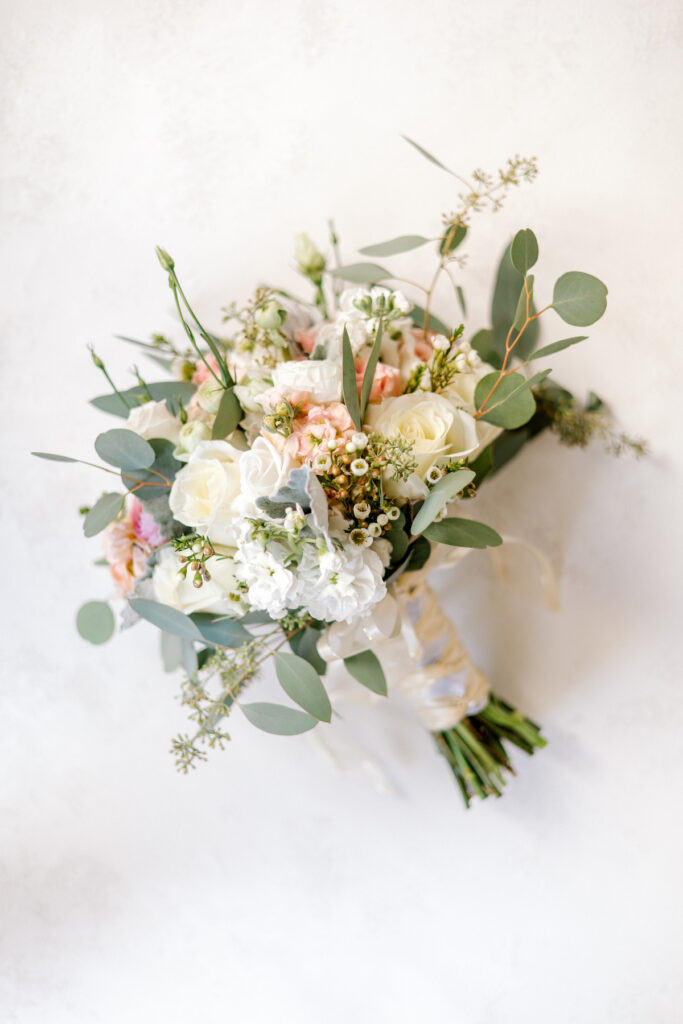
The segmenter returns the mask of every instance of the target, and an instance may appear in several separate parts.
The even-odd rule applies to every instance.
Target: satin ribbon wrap
[[[438,549],[422,570],[405,574],[389,587],[386,597],[376,605],[370,616],[351,624],[335,623],[324,632],[318,642],[318,653],[330,663],[370,649],[381,659],[390,686],[404,692],[424,726],[433,733],[451,728],[467,715],[475,714],[487,704],[490,686],[484,674],[473,664],[452,623],[445,615],[434,592],[427,583],[428,573],[434,568],[452,567],[467,554],[467,549],[452,549],[443,553]]]

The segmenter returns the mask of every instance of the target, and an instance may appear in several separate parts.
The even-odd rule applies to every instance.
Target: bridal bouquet
[[[343,266],[333,226],[328,257],[303,234],[296,239],[296,266],[313,288],[310,303],[274,287],[259,287],[244,308],[229,307],[221,336],[204,327],[183,291],[172,256],[157,249],[186,339],[181,346],[158,334],[149,342],[131,341],[164,367],[169,379],[150,382],[137,371],[135,385],[120,391],[95,352],[91,355],[112,389],[92,404],[124,422],[96,436],[95,451],[119,485],[82,510],[85,537],[101,534],[104,557],[123,607],[121,628],[144,618],[160,629],[165,668],[185,667],[182,696],[193,726],[172,743],[178,766],[185,771],[227,740],[226,719],[237,709],[258,729],[284,736],[330,726],[333,710],[324,680],[328,662],[341,661],[355,683],[383,696],[394,687],[404,690],[447,761],[467,803],[472,796],[501,795],[513,744],[530,754],[545,744],[538,726],[491,691],[484,675],[473,665],[426,581],[430,568],[453,565],[469,549],[501,545],[498,532],[475,518],[477,489],[533,436],[547,427],[569,444],[583,444],[597,431],[618,447],[631,441],[612,434],[601,402],[593,395],[584,406],[550,378],[550,368],[528,371],[586,336],[563,337],[539,347],[539,318],[548,312],[556,324],[584,328],[605,312],[607,289],[596,277],[573,270],[560,275],[550,296],[536,298],[532,271],[540,252],[532,230],[518,231],[498,267],[490,327],[467,332],[465,296],[453,279],[474,212],[487,205],[497,207],[509,188],[536,176],[534,161],[515,158],[494,180],[479,170],[433,237],[403,236],[361,250],[374,261],[428,245],[437,259],[429,286],[406,285],[423,303],[407,298],[401,279],[383,265],[369,260]],[[92,600],[79,610],[76,625],[86,640],[102,644],[116,629],[110,603]],[[270,659],[288,703],[256,701],[260,665]],[[455,307],[442,322],[432,310],[433,290],[442,273],[452,278]],[[390,651],[400,650],[400,669],[384,672]],[[59,455],[34,453],[58,461],[81,461]]]

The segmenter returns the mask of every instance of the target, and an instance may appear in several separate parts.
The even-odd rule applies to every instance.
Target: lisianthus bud
[[[156,253],[162,268],[168,272],[172,271],[174,267],[174,261],[170,255],[164,250],[158,246],[156,248]]]
[[[181,461],[186,462],[191,454],[200,442],[209,440],[211,436],[211,430],[207,424],[198,420],[188,422],[180,428],[178,443],[173,453],[175,458]]]
[[[317,284],[321,282],[322,272],[326,266],[326,262],[324,256],[319,252],[314,244],[311,240],[304,232],[296,236],[295,243],[295,256],[298,264],[299,270]]]
[[[216,415],[224,392],[223,386],[211,375],[200,385],[196,393],[197,402],[202,410],[212,415]]]
[[[279,328],[285,321],[287,317],[286,311],[280,308],[276,301],[272,300],[260,307],[255,311],[254,318],[257,325],[264,330],[275,329]]]

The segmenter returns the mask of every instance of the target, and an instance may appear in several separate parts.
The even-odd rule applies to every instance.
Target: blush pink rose
[[[333,402],[322,405],[311,406],[304,415],[297,417],[293,422],[293,433],[279,443],[275,440],[278,435],[267,435],[275,444],[293,458],[303,462],[310,462],[321,452],[321,441],[336,439],[340,437],[347,439],[356,431],[347,409],[342,403]]]
[[[382,363],[378,363],[375,372],[369,398],[370,402],[377,402],[384,398],[397,396],[401,394],[400,375],[399,369]],[[367,360],[357,358],[355,361],[356,379],[359,395],[361,390],[364,376],[367,365]]]
[[[126,514],[108,525],[103,533],[103,551],[119,595],[126,596],[133,590],[136,580],[146,573],[147,561],[153,550],[161,545],[164,541],[160,528],[152,516],[145,512],[141,503],[132,495],[128,500]]]
[[[190,382],[198,387],[211,376],[210,370],[204,362],[200,360],[197,365],[195,370]],[[216,359],[213,355],[208,355],[206,358],[209,365],[215,374],[220,376]]]

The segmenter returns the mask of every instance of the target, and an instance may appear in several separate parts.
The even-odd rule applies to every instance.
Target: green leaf
[[[188,640],[203,640],[203,636],[196,624],[186,615],[176,609],[152,600],[140,598],[132,598],[128,601],[132,609],[141,617],[164,631]]]
[[[116,518],[123,506],[124,496],[117,493],[107,493],[101,496],[85,517],[83,528],[85,537],[92,537],[99,533]]]
[[[365,247],[359,250],[362,255],[371,256],[390,256],[413,250],[428,243],[429,239],[419,235],[402,235],[385,242]]]
[[[470,470],[459,470],[445,475],[437,482],[423,502],[412,523],[411,532],[413,536],[423,533],[447,504],[474,479],[475,474]]]
[[[36,457],[52,461],[72,463],[77,463],[82,461],[74,458],[45,452],[31,452],[30,454]]]
[[[410,138],[402,134],[402,138],[420,153],[427,160],[447,173],[455,177],[460,177],[455,174],[435,157],[421,146]]]
[[[90,404],[103,411],[126,419],[131,408],[145,403],[150,400],[159,401],[165,401],[170,412],[176,416],[180,403],[186,406],[196,390],[196,385],[183,381],[163,381],[150,383],[145,386],[138,385],[120,393],[121,397],[115,393],[99,396],[91,400]]]
[[[274,653],[274,661],[277,677],[285,693],[296,703],[315,718],[321,721],[330,722],[332,711],[330,701],[324,686],[317,672],[309,662],[295,654],[278,652]]]
[[[486,410],[480,418],[504,429],[512,429],[521,426],[529,420],[535,411],[535,401],[528,388],[522,386],[528,383],[520,373],[512,373],[502,379],[487,402]],[[499,378],[499,374],[494,372],[484,376],[476,385],[474,400],[476,408],[480,410],[494,384]]]
[[[546,357],[550,355],[563,350],[587,339],[588,336],[577,336],[552,343],[537,350],[531,355],[530,359],[535,360]]]
[[[567,272],[555,282],[552,306],[565,322],[575,326],[587,326],[596,322],[606,311],[608,290],[602,282],[594,276],[580,272]]]
[[[173,457],[174,444],[166,439],[152,439],[149,443],[155,453],[155,460],[150,468],[135,470],[133,476],[128,476],[122,481],[129,490],[135,489],[136,497],[144,503],[146,509],[156,519],[167,534],[172,530],[173,524],[168,505],[170,489],[176,474],[184,465]]]
[[[358,263],[342,267],[330,271],[332,276],[352,283],[361,284],[373,284],[380,281],[392,278],[393,275],[387,270],[375,263]]]
[[[467,308],[464,293],[462,288],[459,284],[456,287],[456,293],[458,301],[463,317],[467,317]]]
[[[433,523],[425,532],[425,536],[431,541],[461,547],[467,547],[480,549],[502,545],[502,539],[498,533],[487,525],[471,520],[459,518],[446,518],[437,523]]]
[[[293,634],[289,638],[289,643],[292,650],[295,654],[309,662],[320,676],[325,675],[328,666],[326,661],[318,654],[317,643],[320,633],[318,630],[307,626]]]
[[[246,704],[239,704],[240,709],[252,725],[267,733],[278,735],[294,735],[303,733],[315,727],[318,720],[303,712],[283,705],[263,702]]]
[[[505,342],[514,320],[523,279],[512,263],[510,253],[510,245],[505,250],[500,261],[497,273],[492,302],[491,319],[493,334],[493,347],[502,361],[505,350]],[[538,320],[534,320],[527,327],[515,350],[515,354],[524,360],[536,346],[540,328]],[[533,304],[529,312],[536,313]]]
[[[181,639],[182,665],[187,675],[191,675],[196,672],[199,666],[199,657],[194,645],[194,642],[186,639]]]
[[[344,664],[350,675],[368,689],[377,694],[387,696],[387,684],[384,672],[378,658],[372,651],[367,650],[344,659]]]
[[[358,431],[362,430],[362,422],[359,402],[354,359],[346,326],[344,326],[342,342],[343,370],[343,394],[345,403],[352,420]]]
[[[468,230],[466,226],[460,223],[455,223],[450,225],[440,243],[439,250],[442,256],[449,256],[465,239]]]
[[[520,274],[525,275],[537,263],[539,252],[538,243],[535,235],[531,229],[521,229],[515,236],[511,245],[510,255],[512,264]]]
[[[513,322],[513,326],[516,332],[520,332],[527,319],[527,289],[529,293],[529,310],[530,314],[533,304],[533,291],[534,275],[530,275],[523,281],[517,305]],[[525,328],[525,337],[526,331],[530,325]]]
[[[94,447],[97,453],[104,461],[125,471],[148,468],[152,465],[155,459],[155,452],[151,445],[132,430],[122,429],[112,429],[97,436]]]
[[[93,644],[98,645],[104,643],[113,635],[115,628],[115,621],[113,613],[107,602],[93,601],[85,604],[78,611],[76,621],[77,630],[83,638]]]
[[[375,373],[380,354],[383,331],[383,324],[380,318],[372,349],[366,365],[361,389],[360,408],[360,412],[359,416],[361,424],[363,422],[374,380]]]
[[[252,635],[239,622],[234,619],[209,613],[194,613],[189,617],[199,630],[203,638],[211,643],[228,648],[239,648],[245,643],[253,639]]]
[[[483,361],[488,363],[496,368],[500,368],[502,361],[499,353],[494,344],[492,329],[480,329],[470,340],[470,344],[478,353]]]
[[[414,302],[412,311],[410,315],[414,325],[418,328],[424,329],[426,312],[425,308]],[[428,329],[449,336],[451,332],[444,322],[434,315],[430,309]]]
[[[409,543],[409,537],[405,530],[405,516],[401,511],[399,518],[391,523],[390,527],[384,535],[384,539],[388,540],[392,546],[391,559],[392,563],[400,562],[406,554]]]
[[[226,389],[221,399],[212,431],[212,439],[223,439],[229,436],[237,427],[244,415],[242,408],[232,386]]]
[[[405,571],[418,571],[424,567],[428,560],[431,554],[431,546],[428,540],[423,536],[419,536],[412,544],[409,551],[409,555],[405,565]]]
[[[169,673],[180,667],[183,663],[183,642],[180,637],[165,632],[161,632],[160,637],[160,641],[162,660],[164,671]]]
[[[489,443],[480,453],[477,458],[469,462],[468,465],[475,474],[475,487],[479,487],[483,480],[494,470],[493,453],[493,444]]]

